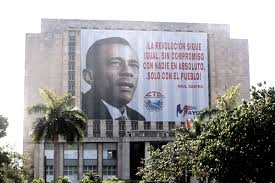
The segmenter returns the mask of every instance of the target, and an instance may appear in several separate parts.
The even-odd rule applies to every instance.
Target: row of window
[[[83,169],[83,173],[92,172],[97,174],[98,170],[97,161],[94,165],[90,160],[97,160],[97,156],[98,151],[97,144],[95,143],[84,143],[83,146],[83,158],[84,164]],[[103,147],[102,156],[103,160],[116,160],[117,158],[117,144],[115,143],[103,143]],[[74,161],[74,160],[78,159],[78,146],[76,145],[68,145],[64,144],[64,160]],[[69,165],[64,163],[63,172],[64,176],[66,176],[70,178],[74,183],[76,183],[78,179],[78,166],[76,165]],[[102,169],[103,167],[103,172],[102,172],[104,180],[116,175],[117,173],[116,166],[114,165],[106,165],[103,161]],[[49,143],[45,143],[45,155],[47,160],[55,159],[54,158],[54,145]],[[45,168],[46,173],[47,181],[49,181],[53,180],[54,170],[54,169],[53,165],[46,165],[46,170]]]
[[[100,121],[95,120],[93,123],[93,131],[100,131]],[[112,131],[113,129],[113,121],[106,121],[106,130],[108,131]],[[131,121],[131,130],[138,130],[138,121]],[[125,121],[119,121],[119,131],[124,131],[126,129],[125,126]],[[151,122],[145,121],[144,124],[144,130],[151,130]],[[163,122],[156,122],[156,130],[163,130]],[[168,122],[168,127],[169,131],[172,131],[175,127],[175,122]]]
[[[78,166],[64,166],[63,171],[63,175],[68,177],[75,183],[77,182],[78,178]],[[108,166],[103,166],[103,179],[105,180],[113,176],[116,176],[117,172],[117,168],[118,167],[114,166],[106,165]],[[54,172],[54,166],[52,165],[46,166],[46,170],[45,168],[46,173],[47,181],[51,181],[53,180]],[[83,174],[85,173],[92,172],[96,174],[98,174],[98,167],[94,165],[89,165],[87,166],[83,166]]]
[[[96,137],[100,137],[100,121],[95,120],[93,123],[93,136]],[[106,137],[113,137],[113,121],[106,121]],[[126,126],[125,121],[119,121],[119,135],[120,137],[124,137],[125,135]],[[132,131],[139,130],[138,125],[138,121],[131,121],[131,129]],[[145,121],[144,124],[144,130],[151,130],[151,122]],[[156,130],[163,130],[163,122],[156,122]],[[171,131],[175,128],[175,122],[168,122],[168,130]]]
[[[83,148],[83,159],[86,160],[97,160],[97,152],[98,152],[96,143],[84,143]],[[117,144],[115,143],[103,143],[103,159],[108,160],[116,160],[117,154]],[[64,159],[67,160],[74,160],[78,159],[78,146],[76,145],[66,145],[65,143],[64,148]],[[54,159],[54,149],[53,144],[45,143],[45,153],[46,159]]]

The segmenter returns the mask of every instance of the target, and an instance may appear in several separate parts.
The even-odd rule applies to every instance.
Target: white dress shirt
[[[124,106],[124,111],[122,114],[119,109],[109,104],[103,100],[102,99],[103,104],[107,107],[108,111],[109,111],[112,118],[112,119],[116,119],[121,117],[124,116],[126,118],[128,118],[126,109]]]

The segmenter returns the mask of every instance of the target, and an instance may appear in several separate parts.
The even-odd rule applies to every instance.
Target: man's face
[[[121,107],[127,104],[131,101],[137,86],[139,70],[139,64],[137,55],[131,47],[127,45],[119,44],[108,44],[102,45],[98,48],[98,53],[94,62],[95,62],[93,70],[96,89],[101,96],[101,98],[110,104],[117,107]]]

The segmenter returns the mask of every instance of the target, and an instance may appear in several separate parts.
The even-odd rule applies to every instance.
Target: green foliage
[[[57,96],[55,93],[48,89],[41,89],[40,93],[45,103],[42,103],[30,106],[28,109],[29,114],[37,113],[43,115],[35,119],[32,135],[34,141],[39,141],[43,139],[50,141],[55,141],[56,136],[60,135],[70,144],[74,143],[75,141],[79,141],[83,139],[84,135],[84,131],[86,127],[87,118],[85,114],[81,112],[76,108],[72,105],[73,97],[69,94],[62,96]]]
[[[59,176],[58,179],[57,183],[72,183],[72,181],[68,178],[70,177],[65,177]]]
[[[22,160],[20,171],[22,178],[25,182],[31,182],[32,179],[33,181],[34,170],[32,160],[28,154],[22,154],[21,157],[21,162]]]
[[[0,138],[6,136],[6,130],[8,126],[8,119],[2,115],[0,115]]]
[[[260,84],[258,90],[256,87],[252,87],[251,94],[252,97],[250,102],[243,101],[239,106],[229,111],[223,111],[213,118],[206,121],[201,122],[202,129],[203,129],[197,140],[197,154],[194,160],[193,171],[197,176],[203,176],[207,175],[214,178],[219,182],[270,182],[274,173],[274,163],[275,145],[274,141],[275,137],[275,92],[274,88],[265,88]]]
[[[120,180],[116,177],[114,176],[109,179],[102,182],[104,183],[125,183],[125,181]]]
[[[241,182],[272,182],[275,177],[275,170],[274,166],[275,158],[275,93],[274,87],[268,88],[259,83],[258,88],[252,87],[250,101],[244,101],[240,104],[236,105],[238,87],[234,87],[229,91],[233,94],[227,94],[219,98],[215,107],[216,113],[209,112],[208,118],[202,118],[194,120],[190,129],[179,129],[175,141],[171,142],[157,150],[149,149],[149,157],[144,160],[144,167],[139,169],[139,175],[142,175],[143,179],[147,181],[162,180],[166,181],[170,178],[176,182],[185,182],[185,175],[191,175],[199,178],[208,177],[222,183]]]
[[[44,180],[40,178],[36,178],[38,179],[35,179],[31,182],[34,183],[44,183]]]
[[[0,147],[0,182],[3,183],[4,183],[25,182],[31,179],[27,179],[30,178],[32,173],[32,171],[31,167],[27,167],[29,168],[28,172],[25,172],[24,169],[28,166],[25,164],[23,164],[25,157],[13,151],[10,147],[6,146],[7,147]]]
[[[48,89],[41,89],[40,92],[41,96],[44,100],[44,103],[41,103],[28,107],[28,113],[31,114],[35,113],[40,115],[34,122],[33,128],[32,135],[34,141],[41,141],[43,138],[46,142],[50,141],[54,142],[54,169],[58,170],[59,155],[58,140],[59,135],[65,139],[67,144],[72,144],[83,139],[84,137],[84,131],[86,128],[87,119],[86,115],[72,105],[73,97],[69,94],[62,96],[58,96],[52,91]],[[54,175],[54,182],[57,182],[57,177],[58,176]],[[58,175],[58,172],[55,173]]]
[[[179,132],[176,138],[176,140],[165,145],[160,149],[153,150],[153,147],[149,147],[148,152],[149,150],[149,156],[143,161],[144,167],[140,168],[139,169],[138,175],[141,175],[144,180],[149,181],[165,181],[172,180],[176,182],[186,182],[186,176],[191,174],[192,159],[194,154],[194,145],[195,141],[190,140],[194,137],[194,132],[182,128],[177,131]]]
[[[89,172],[84,174],[84,178],[83,179],[78,182],[80,183],[101,183],[101,179],[100,179],[99,175],[95,174],[91,171]]]
[[[80,183],[96,183],[94,181],[87,179],[83,179],[78,182]]]
[[[205,109],[201,114],[198,119],[192,121],[193,126],[189,129],[182,128],[177,130],[177,135],[175,141],[171,142],[164,146],[160,149],[154,150],[151,146],[149,149],[149,156],[143,161],[144,167],[139,169],[138,175],[141,175],[144,180],[149,181],[165,181],[172,180],[175,182],[183,182],[183,183],[188,181],[188,177],[192,175],[192,171],[194,160],[197,154],[198,148],[197,146],[198,142],[197,137],[201,134],[205,127],[205,123],[204,122],[206,118],[211,116],[215,116],[224,111],[235,108],[237,103],[237,98],[239,93],[239,89],[240,85],[230,87],[227,91],[225,95],[218,95],[216,102],[218,102],[213,107]]]
[[[223,95],[219,95],[216,97],[216,101],[215,105],[212,106],[201,111],[200,115],[198,116],[196,120],[202,121],[210,117],[216,116],[218,114],[224,111],[232,110],[238,106],[237,100],[239,96],[240,88],[240,84],[236,84],[238,85],[234,85],[227,89],[225,94]]]
[[[216,98],[216,108],[222,111],[231,110],[238,106],[237,100],[239,95],[240,89],[240,84],[236,84],[238,85],[234,85],[227,89],[225,94],[223,95],[218,95]]]

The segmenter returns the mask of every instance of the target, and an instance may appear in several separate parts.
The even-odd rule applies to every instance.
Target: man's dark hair
[[[96,58],[98,53],[98,49],[100,46],[112,44],[119,44],[126,45],[132,48],[129,42],[126,40],[120,37],[109,37],[107,38],[106,38],[98,40],[91,45],[87,52],[86,59],[86,68],[90,68],[89,69],[93,68],[94,64],[94,60],[98,59]]]

